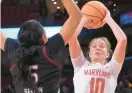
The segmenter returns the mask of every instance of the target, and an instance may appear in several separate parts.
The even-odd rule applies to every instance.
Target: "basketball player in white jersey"
[[[107,11],[106,17],[104,19],[104,24],[107,23],[110,27],[111,28],[113,33],[117,40],[117,44],[115,49],[112,55],[112,57],[109,61],[107,60],[110,56],[111,52],[110,45],[109,41],[104,37],[101,37],[93,39],[89,45],[88,50],[89,48],[88,57],[89,55],[89,60],[86,59],[83,54],[78,41],[77,38],[78,34],[79,34],[83,27],[89,20],[86,16],[83,16],[81,21],[77,29],[77,34],[72,37],[69,42],[69,49],[72,62],[74,69],[74,78],[73,78],[75,93],[115,93],[115,91],[117,84],[117,79],[122,67],[124,60],[125,56],[125,52],[127,43],[127,38],[124,33],[121,29],[115,22],[112,18],[111,18],[109,10],[106,9]],[[93,23],[89,23],[89,28],[92,28]]]

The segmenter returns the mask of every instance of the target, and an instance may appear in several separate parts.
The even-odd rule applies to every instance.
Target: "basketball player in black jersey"
[[[67,43],[70,38],[74,33],[81,19],[81,14],[79,9],[75,3],[74,0],[61,0],[69,15],[69,17],[63,26],[60,32],[60,33],[57,34],[48,39],[47,40],[46,34],[43,28],[40,23],[34,20],[27,21],[23,24],[22,25],[18,33],[18,43],[15,39],[8,38],[1,33],[1,41],[2,39],[1,45],[1,49],[5,51],[7,53],[9,60],[10,71],[13,78],[13,82],[15,86],[16,92],[17,93],[57,93],[59,92],[59,88],[61,72],[62,66],[60,62],[59,62],[55,60],[59,57],[57,55],[60,51]]]

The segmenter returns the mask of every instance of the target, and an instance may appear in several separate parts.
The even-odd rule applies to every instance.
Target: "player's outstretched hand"
[[[111,15],[110,12],[107,8],[106,6],[106,15],[104,19],[103,18],[103,22],[101,27],[105,26],[103,25],[106,24],[109,19],[110,17],[111,19]]]

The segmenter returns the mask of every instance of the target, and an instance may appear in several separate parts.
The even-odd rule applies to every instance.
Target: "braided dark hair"
[[[37,46],[42,44],[42,39],[41,39],[42,35],[45,36],[46,36],[45,32],[41,24],[38,22],[34,20],[28,20],[30,21],[26,21],[21,27],[18,34],[18,39],[20,43],[20,47],[17,49],[16,54],[17,72],[18,80],[21,79],[23,79],[21,80],[25,82],[23,83],[27,83],[31,85],[32,85],[32,87],[35,91],[35,93],[40,93],[38,88],[36,84],[34,79],[33,79],[31,75],[31,71],[29,69],[29,62],[31,58],[32,60],[32,56],[36,53],[37,49]],[[40,41],[41,40],[41,43]]]
[[[29,59],[35,54],[36,50],[36,46],[34,46],[29,48],[21,47],[21,46],[17,49],[16,53],[17,65],[17,77],[18,81],[21,80],[22,80],[22,83],[20,84],[30,84],[31,87],[32,85],[32,87],[35,92],[35,93],[39,93],[39,90],[38,89],[35,81],[31,75],[31,72],[29,68],[29,64],[30,60]]]

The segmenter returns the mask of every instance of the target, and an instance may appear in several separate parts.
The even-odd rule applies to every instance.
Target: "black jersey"
[[[60,81],[61,70],[62,66],[58,59],[59,59],[59,55],[58,54],[60,51],[64,46],[64,42],[60,34],[57,34],[48,39],[48,40],[47,44],[43,45],[36,46],[37,48],[37,52],[35,52],[35,55],[30,58],[30,64],[29,68],[32,72],[32,76],[33,76],[39,89],[42,93],[58,93],[59,89]],[[8,55],[9,61],[10,71],[12,76],[15,77],[16,77],[16,72],[15,74],[16,68],[16,62],[15,64],[13,60],[16,60],[11,56],[14,51],[19,47],[19,43],[12,39],[8,38],[6,41],[5,45],[5,49]],[[20,85],[19,83],[23,81],[18,82],[18,80],[16,83],[15,78],[13,80],[16,90],[17,93],[34,93],[32,87],[31,88],[30,84]]]

